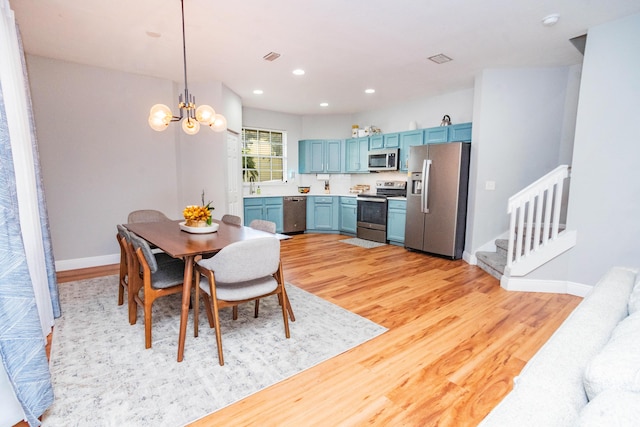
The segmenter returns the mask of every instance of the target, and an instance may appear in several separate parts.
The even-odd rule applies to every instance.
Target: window
[[[265,182],[276,181],[280,182],[284,181],[285,162],[286,132],[259,129],[243,128],[242,133],[242,164],[243,182]]]

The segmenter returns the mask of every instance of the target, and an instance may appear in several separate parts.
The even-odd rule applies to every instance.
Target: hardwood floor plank
[[[328,426],[396,425],[411,426],[475,426],[512,388],[513,378],[582,299],[574,296],[503,291],[497,280],[480,269],[461,260],[452,261],[415,252],[391,245],[367,249],[339,242],[347,236],[320,234],[303,234],[282,242],[281,251],[286,281],[386,327],[388,331],[372,340],[192,423],[193,427],[210,426],[281,426],[285,425]],[[77,280],[94,271],[64,273],[64,280]],[[101,274],[117,274],[117,265],[100,269]]]

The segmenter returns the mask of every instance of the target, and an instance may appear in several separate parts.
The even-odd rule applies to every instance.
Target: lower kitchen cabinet
[[[244,198],[244,221],[247,226],[255,219],[267,220],[276,223],[276,232],[282,233],[283,229],[283,197],[253,197],[253,198]]]
[[[387,226],[387,238],[390,244],[401,246],[404,246],[406,215],[406,200],[402,200],[388,199]]]
[[[339,196],[307,196],[307,230],[318,232],[339,232],[340,223],[339,210]]]
[[[340,205],[339,209],[340,223],[340,231],[343,233],[356,235],[356,231],[357,215],[357,201],[356,197],[340,197]]]

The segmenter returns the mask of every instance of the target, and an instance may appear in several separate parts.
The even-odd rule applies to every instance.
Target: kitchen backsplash
[[[266,184],[255,183],[255,189],[259,185],[261,190],[260,195],[267,196],[280,196],[297,194],[297,186],[307,186],[311,187],[310,194],[325,194],[325,178],[328,176],[330,194],[348,194],[351,187],[359,184],[370,185],[370,193],[375,193],[375,182],[379,180],[384,180],[407,181],[407,176],[406,172],[382,172],[378,173],[354,174],[322,174],[319,180],[317,174],[297,174],[285,183],[277,184],[270,183]],[[243,195],[248,196],[250,192],[250,187],[246,184],[243,187]]]

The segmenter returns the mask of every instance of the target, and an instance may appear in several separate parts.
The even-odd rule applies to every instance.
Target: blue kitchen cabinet
[[[253,198],[244,198],[244,221],[247,226],[255,219],[267,220],[276,223],[276,232],[281,233],[283,230],[283,197],[253,197]]]
[[[345,142],[345,173],[368,173],[368,161],[369,139],[368,137],[348,139]]]
[[[409,147],[414,146],[422,145],[424,142],[424,132],[421,128],[420,130],[416,130],[403,132],[400,133],[400,157],[399,170],[403,171],[407,171],[408,165]]]
[[[472,128],[472,124],[471,122],[465,123],[453,125],[449,126],[449,130],[448,139],[449,142],[471,142]]]
[[[404,246],[406,215],[406,200],[388,199],[387,226],[387,239],[391,245],[392,244],[400,246]]]
[[[370,150],[379,149],[383,149],[384,147],[384,141],[383,134],[376,134],[369,137],[369,148]]]
[[[449,130],[450,126],[438,126],[440,127],[428,128],[424,130],[424,144],[437,143],[449,142]]]
[[[340,219],[340,231],[343,233],[356,235],[357,211],[357,201],[356,197],[341,196],[340,199],[339,215]]]
[[[344,140],[301,140],[299,143],[299,173],[343,173],[344,145]]]
[[[370,150],[383,149],[395,148],[399,148],[400,144],[399,139],[399,133],[390,133],[388,134],[377,134],[368,138],[370,138],[370,142],[369,146]]]
[[[383,134],[384,148],[399,148],[400,144],[400,137],[399,133],[392,133],[390,134]]]
[[[307,196],[307,230],[317,232],[339,232],[339,196]]]

